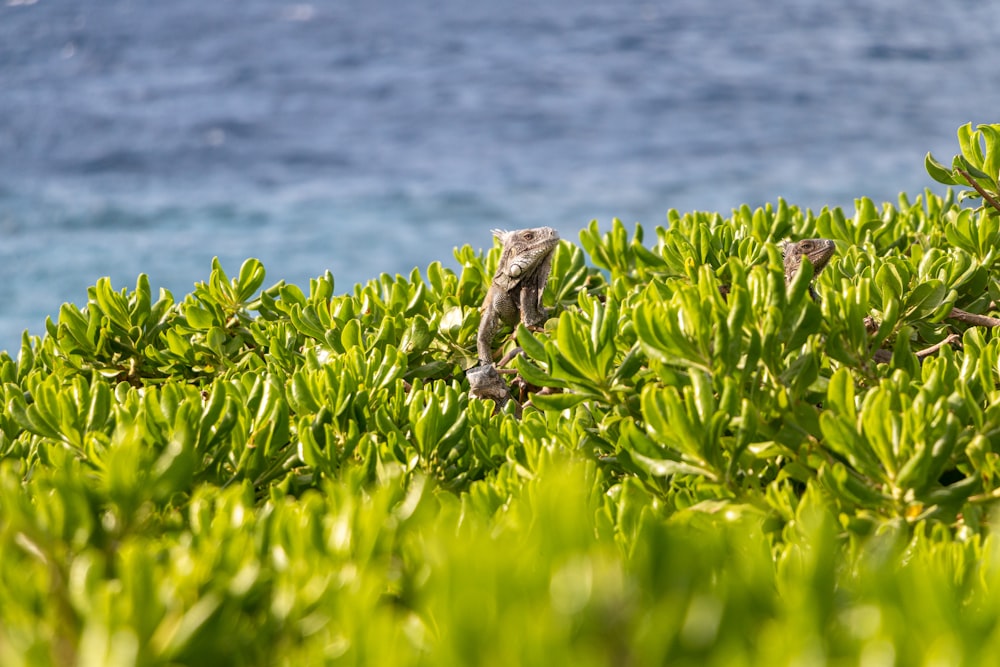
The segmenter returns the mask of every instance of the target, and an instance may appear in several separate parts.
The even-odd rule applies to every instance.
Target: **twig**
[[[948,318],[958,320],[970,324],[978,326],[991,327],[1000,326],[1000,319],[968,312],[954,307],[949,313]]]
[[[522,347],[515,347],[503,356],[496,364],[499,367],[505,366],[513,360],[517,355],[524,354]]]
[[[918,359],[922,359],[936,352],[944,346],[950,344],[960,341],[962,339],[958,334],[952,333],[943,340],[936,344],[915,353],[915,355]]]
[[[976,182],[968,172],[961,168],[956,167],[956,169],[977,192],[996,210],[1000,211],[1000,202],[990,194]]]
[[[915,356],[919,359],[925,358],[933,354],[946,345],[953,344],[960,341],[961,337],[956,332],[948,335],[945,339],[938,343],[922,350],[915,352]],[[891,361],[892,357],[892,351],[880,348],[872,353],[873,360],[877,363],[887,363]]]

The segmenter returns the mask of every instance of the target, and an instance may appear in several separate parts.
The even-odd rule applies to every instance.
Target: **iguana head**
[[[815,239],[806,239],[795,242],[789,242],[784,245],[783,250],[785,273],[786,280],[791,281],[800,267],[803,257],[808,257],[814,268],[814,275],[818,275],[828,263],[835,249],[834,241],[827,239],[817,238]]]
[[[549,226],[511,231],[493,230],[494,236],[502,242],[503,250],[493,281],[506,291],[511,289],[541,266],[552,253],[559,242],[558,232]]]

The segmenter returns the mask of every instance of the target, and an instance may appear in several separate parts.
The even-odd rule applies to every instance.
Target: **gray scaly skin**
[[[783,250],[785,279],[788,284],[793,280],[801,265],[803,257],[808,258],[814,268],[814,277],[818,275],[827,265],[835,250],[835,245],[832,240],[818,238],[816,239],[805,239],[795,242],[789,242],[785,244]],[[818,296],[811,285],[809,291],[811,297],[816,300]]]
[[[470,388],[469,395],[474,398],[483,399],[494,399],[497,410],[502,409],[510,399],[509,387],[493,364],[476,366],[467,370],[466,375]]]
[[[478,357],[481,364],[492,365],[492,340],[503,325],[514,327],[521,321],[527,326],[538,326],[546,320],[547,314],[541,305],[542,294],[549,275],[552,255],[559,241],[558,232],[548,226],[514,231],[493,230],[493,235],[503,243],[503,250],[494,276],[481,309],[481,320],[477,338]]]

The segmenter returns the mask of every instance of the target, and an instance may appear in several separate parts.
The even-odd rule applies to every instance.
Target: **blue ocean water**
[[[922,169],[926,151],[948,160],[956,150],[955,130],[960,124],[1000,121],[1000,5],[992,2],[769,0],[475,2],[382,0],[296,3],[262,1],[8,0],[0,6],[0,283],[0,349],[16,350],[24,328],[39,335],[63,302],[86,303],[86,288],[107,274],[117,288],[132,287],[141,272],[179,298],[208,275],[213,255],[233,274],[246,257],[259,257],[268,269],[267,285],[282,279],[299,284],[330,269],[341,292],[382,272],[403,273],[450,256],[457,245],[489,246],[491,229],[551,224],[571,239],[592,219],[662,224],[668,209],[723,211],[783,198],[805,207],[850,206],[862,194],[883,202],[933,185]]]

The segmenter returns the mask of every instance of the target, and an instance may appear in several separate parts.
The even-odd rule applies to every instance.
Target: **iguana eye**
[[[528,241],[529,241],[533,240],[534,236],[534,232],[528,232],[523,235],[523,238]]]

